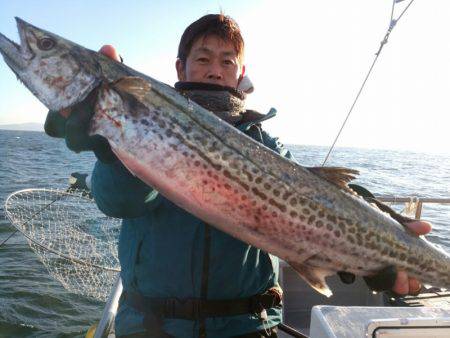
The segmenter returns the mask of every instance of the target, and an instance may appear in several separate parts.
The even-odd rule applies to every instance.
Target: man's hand
[[[421,284],[417,279],[409,277],[405,271],[399,270],[397,273],[396,281],[392,290],[394,292],[401,295],[411,294],[413,295],[419,293],[421,288]],[[430,232],[432,227],[430,223],[422,221],[416,221],[406,224],[408,228],[412,232],[417,235],[424,235]]]

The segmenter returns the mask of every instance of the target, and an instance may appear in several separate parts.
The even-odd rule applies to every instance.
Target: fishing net
[[[30,247],[37,255],[52,276],[61,283],[69,291],[103,301],[107,299],[120,270],[117,251],[117,243],[121,220],[108,217],[101,213],[94,202],[86,192],[77,190],[67,191],[51,189],[26,189],[10,194],[5,203],[5,212],[7,217],[17,230],[21,232],[26,238]]]

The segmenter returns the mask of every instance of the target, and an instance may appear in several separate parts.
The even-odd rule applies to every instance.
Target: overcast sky
[[[285,143],[331,145],[365,76],[389,24],[392,0],[252,1],[129,1],[125,2],[105,1],[14,1],[0,0],[0,32],[17,41],[18,37],[13,17],[18,16],[38,26],[54,32],[89,48],[97,49],[104,43],[115,44],[129,66],[172,85],[176,80],[174,65],[179,38],[188,24],[205,14],[223,11],[237,20],[241,27],[246,44],[246,59],[247,73],[253,80],[256,90],[248,99],[248,108],[255,108],[265,113],[273,106],[280,112],[276,118],[265,123],[265,128]],[[450,2],[446,0],[416,0],[394,30],[353,113],[338,142],[338,146],[406,149],[429,152],[450,152]],[[0,61],[0,123],[44,122],[47,109],[16,80],[14,74]],[[399,2],[397,9],[401,10],[410,0]]]

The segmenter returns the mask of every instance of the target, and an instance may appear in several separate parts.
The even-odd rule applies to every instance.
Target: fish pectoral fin
[[[143,102],[144,98],[151,90],[151,85],[146,81],[141,78],[137,77],[123,77],[113,82],[111,86],[118,91],[121,92],[127,93],[131,95],[141,102]]]
[[[288,262],[291,267],[297,272],[299,273],[300,277],[304,279],[310,286],[320,293],[327,297],[329,297],[333,294],[325,281],[325,277],[332,275],[334,272],[325,269],[314,267],[299,263]]]
[[[341,188],[351,192],[354,194],[354,191],[350,189],[347,185],[350,181],[354,180],[359,173],[359,171],[352,169],[341,167],[307,167],[308,170],[316,175]]]

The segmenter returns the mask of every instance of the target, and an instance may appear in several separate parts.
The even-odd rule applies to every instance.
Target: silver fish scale
[[[181,151],[172,147],[184,145],[188,147],[190,175],[184,179],[192,179],[192,191],[199,190],[211,195],[207,202],[214,204],[219,212],[241,222],[233,225],[236,230],[230,230],[229,222],[224,222],[225,226],[217,225],[223,230],[247,241],[290,262],[297,262],[334,271],[350,271],[359,275],[366,275],[374,272],[389,264],[408,270],[412,275],[430,280],[439,279],[435,267],[439,262],[431,257],[427,258],[407,245],[399,242],[391,232],[377,231],[377,227],[370,227],[374,220],[365,215],[361,222],[355,221],[317,203],[313,200],[298,193],[298,186],[293,187],[270,174],[265,167],[257,164],[244,155],[226,141],[227,136],[205,127],[184,110],[170,110],[167,103],[161,102],[159,106],[164,106],[164,114],[157,115],[165,120],[165,130],[158,122],[154,133],[165,136],[173,151]],[[149,98],[145,105],[150,106],[156,102],[155,98]],[[449,276],[444,274],[441,279],[444,284],[448,283]]]
[[[139,159],[149,158],[148,154],[159,155],[148,164],[167,174],[173,181],[178,174],[179,184],[190,182],[190,191],[202,191],[202,199],[212,200],[221,213],[231,214],[242,221],[239,231],[248,230],[259,240],[254,244],[261,247],[261,238],[270,243],[270,247],[262,248],[278,255],[283,259],[294,262],[308,258],[309,253],[313,253],[310,258],[320,253],[324,258],[317,260],[324,263],[333,259],[333,264],[325,264],[336,271],[340,269],[361,270],[361,266],[354,265],[359,260],[360,245],[353,245],[347,240],[357,243],[354,235],[346,232],[355,229],[354,224],[347,219],[338,219],[323,208],[299,195],[296,191],[270,175],[230,147],[214,134],[199,126],[196,122],[180,111],[160,108],[165,104],[153,96],[145,102],[147,108],[130,117],[129,107],[119,105],[115,99],[111,99],[105,104],[115,107],[118,120],[129,122],[123,129],[128,132],[117,134],[115,126],[106,137]],[[341,253],[342,261],[336,262],[336,250]],[[117,140],[117,135],[126,135],[126,139]],[[273,248],[275,242],[279,247]],[[382,264],[378,261],[377,268]]]

